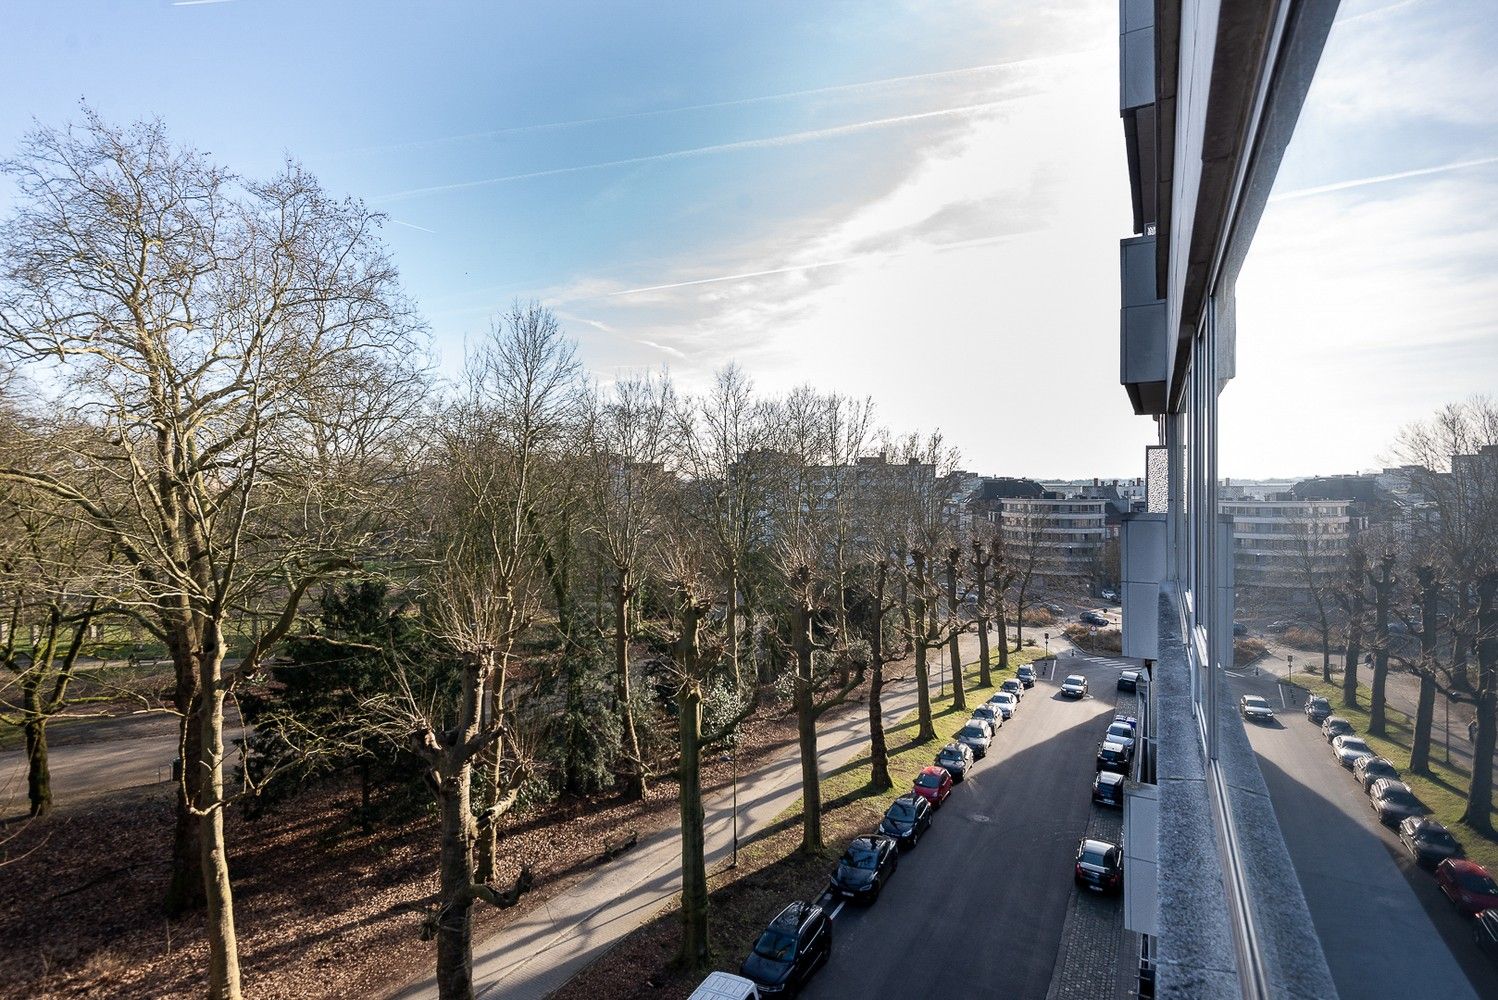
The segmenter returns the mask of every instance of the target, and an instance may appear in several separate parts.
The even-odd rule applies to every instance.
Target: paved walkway
[[[559,987],[635,929],[651,919],[680,893],[680,843],[678,826],[673,823],[645,838],[630,853],[525,913],[474,949],[474,982],[479,1000],[538,1000]],[[738,818],[740,843],[769,827],[800,795],[798,750],[792,745],[783,755],[738,778]],[[859,703],[826,719],[819,729],[819,756],[824,776],[839,767],[867,744],[867,704]],[[726,862],[732,847],[733,793],[725,789],[705,799],[707,858],[709,871]],[[916,710],[916,691],[912,676],[887,685],[882,701],[886,727]],[[433,977],[426,976],[397,993],[398,1000],[426,1000],[437,996]],[[965,664],[977,658],[976,636],[963,636],[962,654]],[[933,669],[933,698],[937,691]]]

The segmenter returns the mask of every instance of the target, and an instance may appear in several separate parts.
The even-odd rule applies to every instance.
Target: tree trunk
[[[871,786],[876,790],[883,791],[893,786],[888,767],[887,743],[882,723],[882,697],[884,656],[883,641],[883,622],[887,610],[884,604],[884,597],[887,584],[888,564],[881,562],[876,571],[874,594],[874,620],[870,637],[871,657],[871,673],[869,685],[868,713],[870,737]]]
[[[1331,649],[1330,642],[1330,624],[1323,614],[1322,619],[1321,637],[1323,660],[1322,670],[1324,683],[1332,683]]]
[[[222,665],[224,648],[222,634],[212,634],[210,641],[214,644],[199,654],[202,669],[199,688],[202,754],[200,759],[201,783],[199,798],[202,881],[205,892],[206,935],[209,953],[209,997],[213,1000],[240,1000],[241,989],[232,893],[224,831],[223,766],[225,752],[223,730],[225,688]]]
[[[741,690],[741,677],[738,618],[739,584],[737,559],[729,559],[727,567],[727,598],[725,623],[726,635],[726,649],[735,692]]]
[[[1438,613],[1439,591],[1433,567],[1422,566],[1417,569],[1421,596],[1422,626],[1420,639],[1421,643],[1420,685],[1411,751],[1410,768],[1414,773],[1430,774],[1429,760],[1436,690],[1434,675],[1436,666],[1437,618]]]
[[[30,806],[30,815],[34,817],[44,815],[51,811],[52,801],[46,731],[47,717],[38,713],[33,714],[29,705],[24,730],[28,768],[28,795]],[[34,693],[27,692],[28,703],[34,699]]]
[[[701,785],[701,730],[702,714],[700,693],[693,683],[686,682],[678,695],[680,748],[679,797],[682,862],[682,939],[679,961],[684,968],[695,970],[703,968],[709,963],[708,912],[709,903],[705,857],[705,825]]]
[[[483,751],[479,768],[482,778],[479,813],[485,814],[498,803],[501,793],[503,749],[503,738],[496,738],[491,745]],[[475,881],[486,884],[494,880],[496,869],[498,822],[492,815],[487,815],[476,827],[476,852]],[[498,725],[503,706],[501,701],[502,691],[495,675],[490,673],[491,681],[485,685],[485,696],[488,706],[488,716],[492,725]],[[568,655],[564,645],[564,655]]]
[[[1386,737],[1386,686],[1389,656],[1389,611],[1394,581],[1392,575],[1394,557],[1390,555],[1382,558],[1380,562],[1380,576],[1374,582],[1376,599],[1374,661],[1370,707],[1369,734],[1380,737]]]
[[[1452,622],[1452,656],[1451,663],[1452,687],[1462,690],[1470,690],[1471,684],[1469,673],[1469,652],[1472,640],[1467,622],[1472,611],[1469,581],[1459,579],[1454,588],[1456,599],[1455,613]]]
[[[1349,616],[1347,642],[1345,646],[1342,703],[1345,707],[1358,708],[1357,688],[1358,684],[1358,666],[1362,651],[1362,623],[1364,602],[1363,583],[1363,572],[1361,560],[1355,560],[1351,575],[1351,591],[1348,597]]]
[[[1015,617],[1016,633],[1016,639],[1015,652],[1021,651],[1023,647],[1023,612],[1025,604],[1026,590],[1028,586],[1028,580],[1021,583],[1016,595]]]
[[[801,850],[809,854],[822,848],[820,781],[813,683],[812,607],[804,597],[799,599],[794,612],[796,669],[795,694],[802,782],[803,834]]]
[[[436,916],[437,963],[436,975],[439,1000],[473,1000],[472,969],[472,897],[468,891],[474,880],[474,852],[477,832],[471,804],[472,768],[464,746],[479,730],[484,685],[482,659],[472,654],[465,665],[458,726],[440,737],[443,746],[437,793],[441,831],[439,866],[439,909]]]
[[[914,670],[917,685],[919,726],[916,741],[923,742],[933,739],[935,735],[932,715],[927,656],[928,649],[926,639],[926,587],[924,553],[914,552],[912,556],[916,578],[916,593],[911,611],[914,622],[913,638],[915,659]]]
[[[202,729],[198,719],[198,673],[196,643],[191,635],[173,636],[171,652],[176,676],[174,706],[179,714],[179,737],[181,778],[178,782],[170,876],[164,904],[166,915],[175,919],[203,904],[202,859],[199,839],[200,823],[191,810],[191,804],[199,800],[201,789]]]
[[[633,713],[629,667],[629,604],[632,593],[630,574],[627,567],[616,567],[615,605],[616,619],[614,642],[616,698],[619,704],[625,735],[625,745],[632,761],[627,796],[636,799],[643,799],[646,793],[645,770]]]
[[[1476,705],[1477,728],[1467,805],[1461,820],[1484,836],[1492,837],[1494,833],[1491,817],[1493,786],[1493,757],[1498,735],[1495,731],[1495,674],[1498,670],[1498,610],[1495,606],[1495,597],[1498,593],[1498,573],[1488,572],[1478,580],[1478,638],[1477,642],[1478,682]]]
[[[961,553],[955,548],[949,551],[945,570],[948,610],[953,619],[950,625],[951,633],[948,640],[948,649],[953,690],[953,707],[959,710],[965,710],[967,706],[960,652],[960,633],[956,623],[958,615],[957,596],[957,564]]]
[[[974,579],[976,587],[977,626],[979,649],[979,681],[981,688],[985,691],[992,687],[992,672],[989,660],[990,655],[989,632],[991,621],[987,613],[987,562],[983,560],[981,545],[974,541],[974,555],[973,559]]]
[[[1009,650],[1007,638],[1007,617],[1005,604],[1000,590],[996,602],[996,623],[999,640],[998,646],[999,652],[998,669],[1002,672],[1007,671],[1009,667]]]

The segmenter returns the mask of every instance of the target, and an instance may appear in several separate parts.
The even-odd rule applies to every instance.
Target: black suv
[[[817,904],[796,900],[775,917],[756,942],[753,949],[740,968],[740,975],[753,981],[762,995],[790,994],[798,991],[830,956],[832,941],[832,924],[826,912]]]
[[[1130,751],[1120,743],[1105,741],[1098,744],[1096,759],[1096,771],[1110,771],[1125,775],[1129,773],[1131,758]]]
[[[1036,675],[1033,666],[1027,664],[1019,667],[1016,674],[1017,678],[1025,688],[1033,687],[1036,681]]]
[[[832,874],[831,887],[836,894],[861,902],[873,903],[878,897],[883,884],[895,873],[899,863],[897,842],[893,838],[877,835],[866,835],[852,839]]]
[[[1122,846],[1105,841],[1084,838],[1079,844],[1075,858],[1074,879],[1076,884],[1098,892],[1109,893],[1121,891],[1123,879],[1123,859]]]
[[[880,834],[895,838],[902,847],[914,848],[920,836],[930,828],[933,811],[931,804],[925,797],[912,793],[907,793],[894,800],[888,808],[878,828]]]

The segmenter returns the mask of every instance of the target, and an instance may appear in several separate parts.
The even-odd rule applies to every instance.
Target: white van
[[[760,1000],[760,994],[755,983],[748,979],[723,972],[713,972],[697,987],[688,1000]]]

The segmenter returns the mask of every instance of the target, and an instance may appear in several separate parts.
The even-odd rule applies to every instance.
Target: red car
[[[939,808],[953,789],[953,778],[946,769],[938,766],[926,766],[913,782],[913,792],[928,800],[934,808]]]
[[[1460,858],[1449,858],[1438,865],[1435,878],[1439,887],[1464,916],[1472,916],[1486,909],[1498,909],[1498,888],[1489,872],[1482,866],[1472,861]]]

